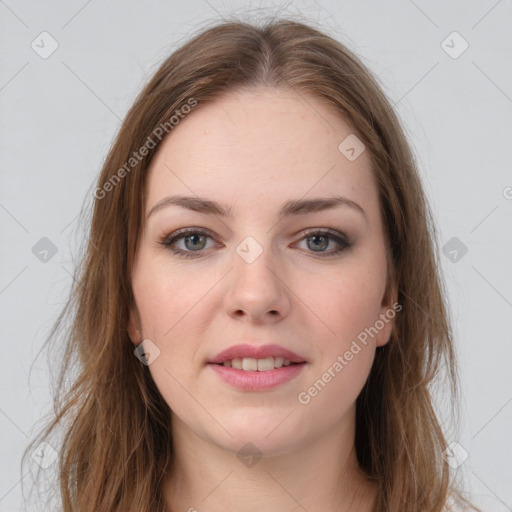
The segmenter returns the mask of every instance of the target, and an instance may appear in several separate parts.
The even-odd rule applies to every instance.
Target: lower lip
[[[263,391],[272,389],[293,379],[298,376],[303,369],[306,363],[301,363],[266,371],[251,371],[241,370],[217,364],[208,364],[224,381],[238,389],[246,391]]]

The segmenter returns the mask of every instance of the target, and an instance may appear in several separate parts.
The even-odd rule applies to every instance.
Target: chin
[[[257,432],[246,432],[239,435],[234,434],[233,438],[220,440],[216,443],[222,448],[231,451],[243,462],[246,457],[253,457],[256,459],[260,457],[274,457],[283,455],[292,452],[296,446],[296,442],[288,436],[286,440],[272,435],[268,437]]]
[[[237,453],[245,446],[249,444],[254,446],[257,451],[266,456],[275,456],[290,452],[299,444],[299,438],[301,434],[299,427],[294,425],[287,419],[283,422],[284,415],[273,415],[271,420],[268,416],[259,418],[248,413],[243,421],[239,421],[232,419],[221,423],[231,435],[222,430],[223,435],[220,439],[217,434],[214,440],[218,445]]]

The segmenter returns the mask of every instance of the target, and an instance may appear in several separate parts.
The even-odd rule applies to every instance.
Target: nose
[[[229,275],[228,291],[225,295],[224,303],[227,314],[237,319],[244,319],[256,323],[270,323],[280,321],[289,314],[291,305],[290,297],[291,291],[288,285],[284,270],[275,256],[268,247],[264,248],[254,243],[247,245],[241,245],[233,255],[233,270]]]

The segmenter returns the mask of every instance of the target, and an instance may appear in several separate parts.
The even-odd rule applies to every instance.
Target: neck
[[[210,440],[199,437],[174,415],[172,423],[173,441],[175,449],[172,468],[163,480],[162,489],[168,512],[182,511],[219,512],[235,508],[240,512],[260,512],[262,508],[269,512],[293,511],[324,512],[373,512],[378,491],[377,484],[364,476],[359,470],[354,443],[355,407],[327,432],[317,438],[303,443],[295,449],[277,455],[263,454],[257,462],[245,466],[233,450],[229,450]]]

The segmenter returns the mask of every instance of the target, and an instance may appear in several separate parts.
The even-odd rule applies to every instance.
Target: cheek
[[[153,379],[166,401],[172,407],[181,407],[183,389],[180,384],[185,385],[189,393],[194,393],[195,382],[190,382],[191,365],[197,362],[196,355],[200,346],[202,325],[207,319],[201,300],[212,286],[209,282],[214,279],[201,273],[201,278],[181,271],[164,260],[141,257],[132,284],[142,325],[143,336],[154,342],[160,352],[158,357],[149,367]],[[187,360],[190,364],[182,364]]]
[[[300,296],[305,298],[304,302],[308,305],[313,314],[319,321],[319,327],[322,333],[321,338],[327,343],[327,347],[341,350],[367,328],[373,325],[379,316],[381,305],[384,282],[384,277],[374,272],[369,272],[367,267],[360,265],[353,265],[336,274],[331,274],[324,279],[308,279],[304,281]]]
[[[348,278],[345,273],[337,279],[330,280],[323,286],[311,284],[313,291],[311,298],[318,316],[322,320],[319,324],[322,334],[315,338],[318,355],[317,363],[307,383],[307,388],[301,390],[302,394],[298,398],[298,402],[305,408],[304,412],[312,420],[321,416],[324,422],[331,424],[338,420],[354,403],[369,375],[375,357],[375,341],[368,333],[368,329],[373,326],[379,317],[382,287],[376,277],[363,271],[359,272],[355,267]]]
[[[351,407],[355,407],[355,402],[367,379],[371,369],[374,358],[374,351],[369,346],[360,348],[360,352],[356,353],[348,351],[351,355],[351,360],[347,360],[346,353],[342,352],[331,358],[326,359],[326,364],[322,365],[322,371],[313,378],[306,388],[301,391],[297,398],[305,429],[315,429],[320,418],[323,426],[332,425],[340,420]]]
[[[204,293],[207,285],[206,280],[195,279],[192,275],[181,272],[174,267],[159,261],[152,261],[148,258],[140,261],[139,269],[133,280],[133,289],[141,319],[144,335],[149,338],[153,338],[160,343],[167,343],[173,338],[175,331],[180,329],[180,324],[186,324],[188,314]]]

